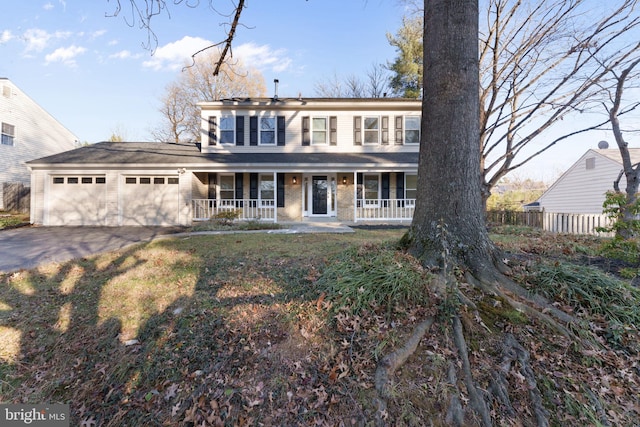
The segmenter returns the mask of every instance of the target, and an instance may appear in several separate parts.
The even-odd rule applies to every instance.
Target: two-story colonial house
[[[292,222],[312,219],[350,222],[382,220],[411,220],[416,195],[420,126],[421,101],[386,98],[373,99],[258,98],[254,99],[230,99],[201,103],[202,130],[200,142],[191,144],[157,143],[100,143],[30,162],[32,173],[32,223],[49,225],[190,225],[193,220],[206,220],[225,210],[236,209],[243,219],[256,219],[278,222]]]
[[[30,182],[30,173],[25,162],[41,157],[77,148],[77,137],[16,86],[10,79],[0,77],[0,160],[0,209],[5,209],[3,191],[5,184],[22,184],[28,186]]]

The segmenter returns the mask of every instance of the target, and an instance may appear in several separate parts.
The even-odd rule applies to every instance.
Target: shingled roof
[[[199,144],[138,142],[102,142],[27,162],[30,167],[63,166],[83,165],[83,167],[140,165],[149,166],[153,165],[162,166],[199,167],[219,165],[233,166],[262,165],[278,166],[309,165],[317,166],[324,165],[335,167],[343,166],[348,167],[384,167],[384,165],[391,165],[417,168],[418,154],[414,152],[376,152],[356,153],[314,152],[262,153],[258,152],[236,153],[223,152],[215,153],[201,153]]]

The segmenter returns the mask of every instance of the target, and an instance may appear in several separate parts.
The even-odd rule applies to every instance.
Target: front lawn
[[[385,414],[376,413],[375,368],[383,356],[400,347],[420,319],[439,310],[437,297],[428,290],[429,273],[393,247],[405,229],[360,229],[348,234],[297,234],[243,233],[165,239],[98,256],[0,276],[0,403],[70,403],[73,425],[96,426],[145,425],[368,425],[382,416],[391,425],[442,425],[452,388],[447,372],[458,363],[451,337],[437,326],[421,341],[418,350],[396,374]],[[583,280],[566,301],[573,282],[556,288],[549,284],[548,275],[570,270],[575,276],[594,255],[600,240],[522,232],[494,234],[494,239],[508,249],[514,277],[532,287],[545,286],[545,294],[582,319],[578,333],[596,337],[592,350],[568,346],[565,338],[522,313],[504,306],[498,297],[478,293],[476,300],[482,318],[465,318],[465,328],[470,334],[470,354],[482,369],[474,373],[479,384],[501,365],[500,344],[504,333],[515,335],[531,354],[531,364],[553,425],[597,425],[602,414],[617,425],[631,425],[640,415],[637,398],[640,384],[636,318],[637,292],[616,279],[598,284],[616,292],[614,313],[583,303],[590,290]],[[527,386],[514,370],[508,378],[518,400],[511,402],[514,413],[497,411],[493,415],[496,425],[532,424]],[[418,296],[405,290],[408,282],[425,288]],[[389,286],[382,296],[380,283]]]

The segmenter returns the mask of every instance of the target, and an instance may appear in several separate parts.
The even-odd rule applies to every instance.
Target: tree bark
[[[455,261],[477,270],[485,270],[492,262],[493,246],[489,238],[485,223],[481,186],[479,122],[478,9],[478,0],[425,0],[424,14],[425,30],[424,57],[424,89],[418,176],[419,192],[412,224],[405,238],[411,252],[430,265],[442,265],[443,251]]]

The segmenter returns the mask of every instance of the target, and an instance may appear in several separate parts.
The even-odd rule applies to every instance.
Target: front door
[[[312,176],[312,215],[326,215],[328,212],[328,176]]]

